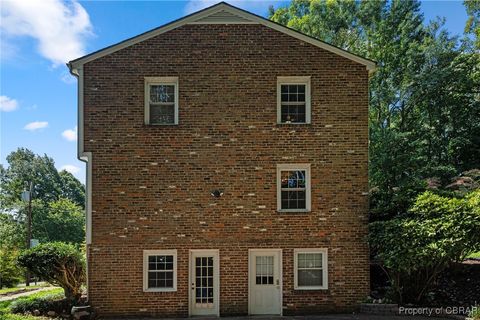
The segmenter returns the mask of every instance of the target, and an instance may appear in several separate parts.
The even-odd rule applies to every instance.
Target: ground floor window
[[[294,249],[294,288],[300,290],[309,290],[328,289],[328,272],[327,270],[328,266],[327,259],[327,249]]]
[[[144,291],[176,291],[177,273],[177,254],[176,250],[144,250],[144,260],[143,264],[144,282]]]

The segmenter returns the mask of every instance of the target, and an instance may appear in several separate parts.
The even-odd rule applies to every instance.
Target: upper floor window
[[[176,272],[177,266],[177,254],[176,250],[144,250],[144,291],[176,291],[176,287],[177,277]]]
[[[178,124],[178,77],[145,77],[145,123],[155,125],[169,125]]]
[[[310,85],[310,76],[296,76],[292,77],[277,77],[277,122],[285,124],[307,124],[311,122],[311,108]]]
[[[311,207],[310,200],[311,189],[310,184],[310,164],[283,164],[281,165],[277,165],[277,210],[281,212],[309,212]]]

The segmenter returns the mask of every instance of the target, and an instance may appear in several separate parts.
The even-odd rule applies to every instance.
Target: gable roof
[[[376,67],[375,62],[332,45],[265,18],[233,6],[224,2],[221,2],[212,6],[178,19],[159,27],[120,42],[71,61],[67,65],[71,72],[86,63],[148,39],[187,24],[260,24],[288,35],[323,49],[341,56],[363,65],[370,71],[374,71]]]

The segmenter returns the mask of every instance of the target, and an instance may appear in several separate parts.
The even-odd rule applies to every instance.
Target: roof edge
[[[195,23],[195,21],[221,10],[230,10],[246,19],[252,20],[252,23],[257,23],[278,31],[336,54],[365,66],[370,73],[376,69],[376,62],[345,50],[318,39],[310,36],[288,27],[267,19],[263,17],[223,2],[214,5],[175,20],[163,25],[117,43],[98,50],[86,55],[70,61],[67,64],[71,72],[84,64],[115,52],[158,35],[190,23]]]

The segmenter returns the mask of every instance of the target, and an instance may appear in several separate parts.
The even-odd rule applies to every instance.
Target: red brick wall
[[[188,249],[220,249],[221,315],[244,314],[248,313],[248,248],[283,248],[283,314],[296,314],[352,310],[369,292],[367,224],[368,92],[368,75],[365,67],[344,58],[260,25],[186,25],[88,63],[84,67],[85,151],[93,153],[93,232],[89,255],[90,300],[99,313],[106,315],[121,314],[138,314],[168,316],[188,316]],[[310,213],[277,213],[276,208],[276,164],[311,163],[312,203]],[[144,80],[145,76],[177,76],[179,80],[179,126],[144,126]],[[276,120],[276,76],[311,76],[312,123],[308,125],[277,125]],[[146,249],[178,249],[178,291],[166,293],[145,293],[142,289],[142,252]],[[322,291],[299,291],[293,289],[293,248],[325,248],[329,250],[329,289]],[[214,189],[224,190],[224,195],[217,199],[209,194]]]

